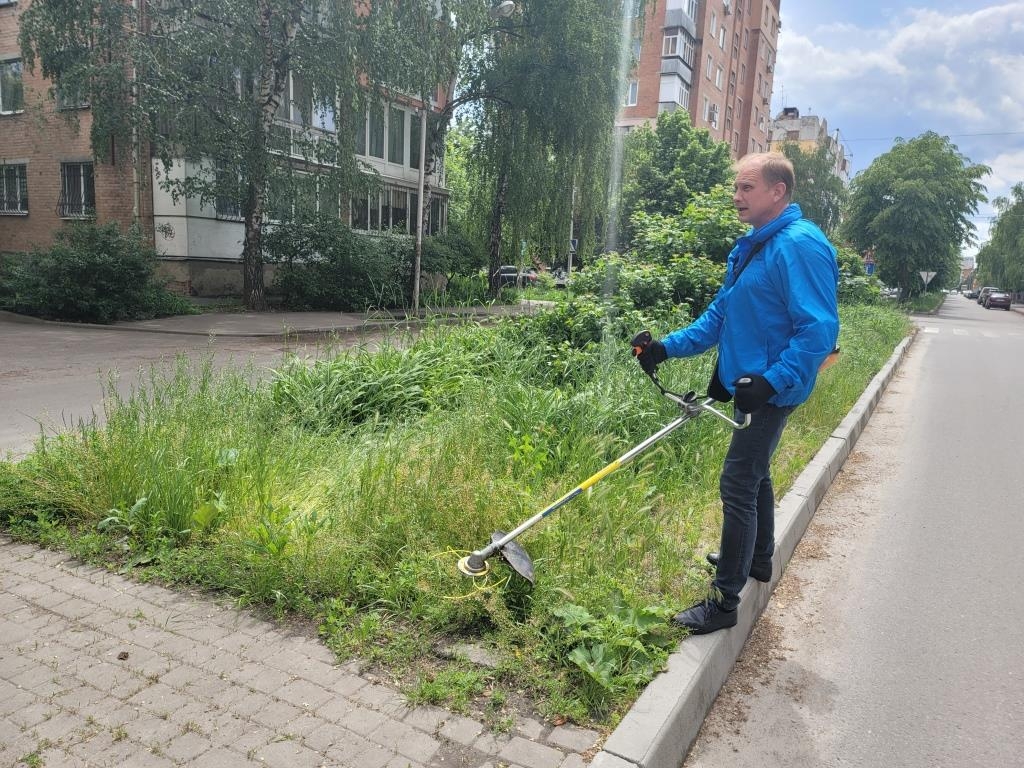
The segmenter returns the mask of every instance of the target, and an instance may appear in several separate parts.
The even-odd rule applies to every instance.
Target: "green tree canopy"
[[[1010,197],[999,197],[994,202],[997,215],[993,223],[989,240],[980,250],[977,256],[979,280],[986,285],[996,285],[1009,290],[1020,291],[1024,290],[1024,182],[1019,182],[1012,187]]]
[[[979,180],[991,170],[986,166],[971,163],[948,139],[932,131],[910,140],[897,140],[890,151],[878,157],[852,181],[849,210],[843,228],[846,239],[861,253],[874,249],[879,278],[889,285],[898,286],[903,297],[915,295],[925,289],[919,271],[936,272],[932,287],[953,284],[959,278],[959,255],[962,246],[973,241],[975,229],[970,217],[985,199],[983,186]]]
[[[847,198],[847,190],[842,180],[835,171],[836,153],[833,143],[827,139],[820,140],[813,150],[805,150],[797,142],[785,142],[780,149],[793,163],[796,181],[793,201],[799,204],[804,216],[818,225],[827,235],[832,236],[839,227],[842,208]]]
[[[674,258],[701,257],[724,265],[735,241],[749,228],[738,219],[730,188],[718,184],[708,192],[695,194],[683,211],[675,215],[649,214],[638,210],[632,218],[633,239],[631,253],[641,260],[667,264]]]
[[[575,210],[584,247],[594,242],[596,223],[604,213],[610,139],[618,100],[619,25],[607,23],[622,16],[623,0],[519,0],[511,17],[495,20],[491,33],[477,46],[469,48],[470,59],[463,68],[466,74],[457,92],[456,101],[463,104],[474,143],[468,175],[474,198],[468,210],[478,224],[475,235],[488,246],[490,274],[494,274],[500,264],[521,262],[520,243],[529,241],[534,252],[549,263],[564,257],[569,243],[571,215]]]
[[[695,129],[686,110],[660,113],[654,130],[644,126],[630,133],[626,141],[620,212],[623,234],[628,243],[630,232],[629,221],[637,211],[649,214],[675,215],[681,212],[695,195],[708,192],[717,185],[730,184],[733,174],[728,143],[714,141],[707,129]]]
[[[291,209],[291,200],[320,200],[320,208],[336,208],[342,193],[366,182],[353,152],[355,130],[363,121],[372,88],[380,98],[422,97],[451,79],[456,65],[459,35],[469,35],[488,18],[483,0],[448,0],[444,10],[459,14],[459,30],[430,2],[354,3],[349,0],[176,0],[147,5],[145,15],[124,0],[34,0],[21,15],[20,44],[28,66],[40,62],[42,73],[60,89],[92,104],[91,142],[97,157],[148,146],[162,162],[161,185],[175,195],[197,196],[206,203],[221,198],[237,201],[245,226],[243,249],[245,299],[250,307],[263,308],[262,231],[271,191],[278,198],[277,207]],[[181,160],[201,170],[182,175]],[[282,118],[298,126],[282,127]]]

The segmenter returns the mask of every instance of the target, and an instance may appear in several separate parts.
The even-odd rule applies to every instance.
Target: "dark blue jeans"
[[[751,425],[745,429],[734,431],[720,478],[720,493],[723,506],[723,521],[719,560],[714,586],[721,594],[722,608],[733,610],[739,602],[739,594],[746,582],[752,561],[767,562],[774,553],[774,495],[770,471],[770,460],[778,444],[789,416],[796,407],[766,405],[752,416]]]

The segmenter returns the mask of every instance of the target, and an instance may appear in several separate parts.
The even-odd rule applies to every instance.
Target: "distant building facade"
[[[813,115],[802,115],[796,107],[785,107],[770,124],[769,147],[778,149],[783,143],[796,142],[804,152],[813,152],[823,143],[827,144],[833,153],[835,174],[845,183],[849,183],[850,171],[850,163],[838,138],[838,131],[830,136],[826,119]]]
[[[0,0],[0,256],[48,247],[62,228],[72,221],[117,222],[123,229],[135,223],[156,247],[171,285],[181,291],[201,295],[230,295],[242,290],[241,256],[244,225],[237,201],[220,200],[203,203],[193,198],[172,199],[158,184],[164,170],[145,146],[111,144],[106,161],[95,157],[89,143],[93,114],[89,104],[66,102],[49,81],[23,67],[18,40],[18,14],[28,3]],[[356,199],[315,200],[318,210],[335,213],[355,230],[415,233],[420,153],[421,105],[417,100],[398,97],[370,108],[355,136],[359,160],[379,173],[379,191]],[[293,73],[276,119],[275,139],[281,161],[305,165],[292,138],[298,132],[334,131],[333,116],[318,114],[304,121],[313,111],[302,106],[309,93]],[[446,228],[448,195],[444,186],[443,169],[437,163],[438,173],[428,178],[428,234]],[[269,224],[288,215],[275,200],[271,189],[267,206]],[[181,162],[172,166],[171,175],[200,174],[201,168]],[[440,88],[428,108],[439,111],[445,104],[445,90]]]
[[[780,26],[780,0],[655,0],[649,3],[643,33],[632,42],[636,63],[616,125],[622,131],[655,121],[661,112],[687,109],[694,125],[708,130],[714,139],[728,143],[734,159],[750,152],[766,151],[769,144],[770,105]]]

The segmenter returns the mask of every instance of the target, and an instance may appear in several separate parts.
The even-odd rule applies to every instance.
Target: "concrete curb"
[[[391,330],[433,323],[490,322],[505,316],[533,313],[551,302],[523,300],[519,304],[464,308],[458,307],[421,310],[418,316],[407,314],[401,316],[382,313],[301,312],[263,313],[216,313],[104,324],[47,320],[0,310],[0,319],[10,322],[80,329],[230,338],[291,339],[305,337],[355,334],[382,329]],[[228,326],[246,326],[241,330]]]
[[[591,763],[591,768],[679,768],[696,738],[705,717],[736,661],[819,504],[850,453],[888,384],[898,369],[913,340],[911,335],[899,344],[891,357],[779,503],[776,512],[776,544],[772,581],[766,585],[749,579],[742,593],[737,626],[733,629],[686,639],[670,657],[667,670],[650,683]]]

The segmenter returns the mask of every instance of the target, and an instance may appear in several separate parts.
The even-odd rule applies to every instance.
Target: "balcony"
[[[682,8],[675,9],[667,8],[665,14],[665,21],[664,26],[666,30],[673,28],[682,28],[687,30],[693,37],[697,38],[697,29],[695,23]]]
[[[662,75],[675,75],[688,84],[692,83],[692,70],[680,57],[662,57],[659,73]]]

